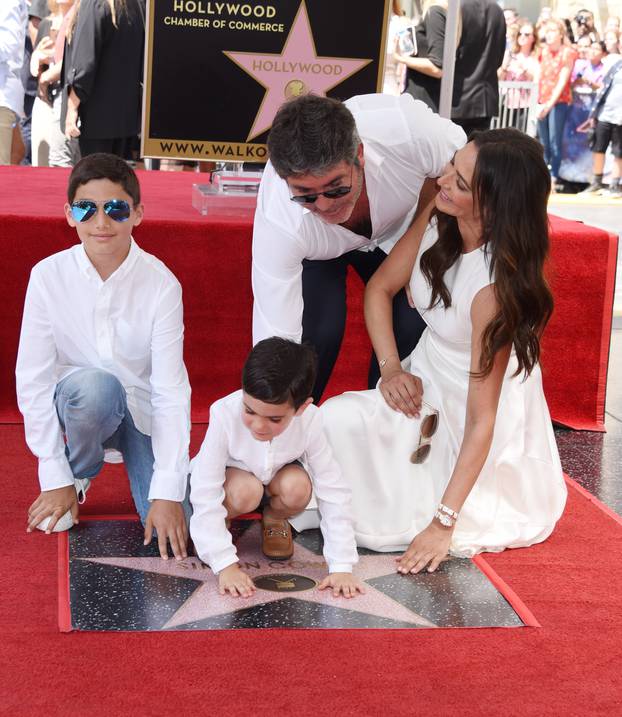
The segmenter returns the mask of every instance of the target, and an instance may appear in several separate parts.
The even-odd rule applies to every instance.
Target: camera
[[[588,26],[591,22],[591,18],[588,14],[582,13],[578,13],[575,17],[575,22],[580,26]]]

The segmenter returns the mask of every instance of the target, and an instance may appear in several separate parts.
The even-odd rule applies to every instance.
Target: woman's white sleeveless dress
[[[435,225],[426,230],[410,282],[413,300],[428,326],[410,357],[409,370],[423,380],[425,401],[439,411],[439,426],[433,438],[429,456],[423,464],[413,465],[409,458],[418,445],[420,419],[411,419],[389,408],[378,389],[360,392],[349,392],[325,402],[321,408],[329,441],[352,491],[357,545],[379,551],[404,550],[414,537],[429,524],[454,469],[464,433],[470,363],[471,322],[470,311],[473,297],[491,282],[488,260],[483,248],[464,254],[444,277],[453,299],[448,310],[441,304],[429,309],[430,288],[419,267],[419,256],[438,239]],[[567,492],[542,385],[540,366],[536,366],[529,377],[513,377],[517,363],[513,354],[503,381],[491,450],[478,478],[461,511],[452,537],[451,554],[463,556],[527,546],[547,539],[564,509]]]

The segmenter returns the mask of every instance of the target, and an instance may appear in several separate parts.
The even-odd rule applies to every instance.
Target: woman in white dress
[[[539,364],[540,336],[553,310],[552,297],[542,273],[548,250],[547,198],[550,191],[550,178],[539,142],[514,129],[501,129],[480,133],[455,155],[438,182],[440,190],[433,203],[400,240],[369,283],[365,296],[366,324],[381,367],[381,379],[376,390],[346,393],[322,405],[329,440],[353,491],[353,507],[358,545],[379,551],[405,551],[397,560],[398,572],[434,571],[448,552],[457,556],[528,546],[548,538],[565,505],[566,488],[543,389]],[[414,304],[428,325],[409,361],[400,364],[392,328],[392,297],[408,283]]]

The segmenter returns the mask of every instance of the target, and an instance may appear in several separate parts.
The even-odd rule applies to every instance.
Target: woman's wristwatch
[[[441,503],[440,502],[437,509],[434,514],[434,518],[436,518],[444,527],[451,528],[455,526],[459,514],[455,511]]]

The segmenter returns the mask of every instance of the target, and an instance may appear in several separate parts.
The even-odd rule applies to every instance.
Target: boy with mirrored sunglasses
[[[105,462],[125,462],[135,507],[145,527],[145,545],[156,531],[161,557],[167,558],[167,540],[177,560],[187,556],[187,500],[190,388],[183,360],[183,311],[181,285],[161,261],[140,249],[132,237],[132,229],[140,224],[144,213],[137,176],[125,161],[113,155],[100,153],[87,156],[77,164],[70,175],[65,213],[68,224],[75,229],[81,243],[44,259],[33,268],[27,290],[16,370],[18,403],[24,418],[27,443],[39,462],[38,472],[41,492],[28,511],[27,532],[37,529],[50,533],[70,529],[78,520],[78,506]]]

